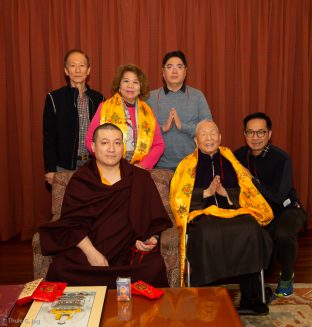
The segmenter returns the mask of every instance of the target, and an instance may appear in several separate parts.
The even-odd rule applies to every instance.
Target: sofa
[[[173,223],[173,226],[162,233],[160,239],[160,249],[166,265],[168,278],[170,287],[180,287],[179,240],[179,233],[174,221],[169,202],[169,187],[173,172],[166,169],[155,169],[151,171],[151,175],[156,185],[162,199],[164,205]],[[66,186],[74,172],[71,171],[55,172],[52,185],[52,222],[60,218],[62,203]],[[41,252],[39,235],[37,232],[32,238],[33,255],[34,279],[45,278],[49,265],[52,260],[50,256],[43,256]]]

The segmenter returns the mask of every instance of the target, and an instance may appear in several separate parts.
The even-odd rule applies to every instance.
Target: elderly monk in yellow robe
[[[177,224],[181,232],[181,269],[183,273],[183,265],[186,253],[191,265],[191,286],[209,285],[223,278],[235,276],[240,276],[241,302],[240,313],[257,314],[265,314],[269,311],[268,306],[260,301],[261,289],[259,277],[259,272],[268,266],[272,248],[272,242],[268,234],[261,226],[269,223],[273,217],[272,211],[265,200],[253,185],[245,169],[236,159],[229,148],[221,147],[221,135],[216,124],[212,121],[204,120],[197,125],[195,139],[197,147],[194,152],[183,159],[178,166],[171,183],[170,194],[170,204]],[[188,242],[186,250],[185,237],[188,232]]]

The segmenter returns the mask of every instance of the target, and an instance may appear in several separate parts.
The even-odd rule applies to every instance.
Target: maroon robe
[[[131,282],[142,280],[156,287],[167,287],[168,283],[164,261],[158,249],[143,256],[139,264],[140,255],[136,253],[135,262],[131,265],[132,249],[135,245],[136,240],[145,240],[151,236],[157,234],[172,226],[170,219],[163,205],[159,194],[149,172],[129,164],[125,159],[120,161],[121,180],[110,186],[102,184],[100,175],[94,158],[79,169],[70,180],[65,193],[60,220],[43,225],[39,229],[42,254],[54,256],[48,271],[46,279],[50,281],[59,281],[66,282],[70,285],[106,285],[110,288],[116,288],[116,280],[118,276],[131,277]],[[91,266],[82,250],[76,246],[85,236],[89,237],[95,248],[105,256],[109,263],[109,267]]]

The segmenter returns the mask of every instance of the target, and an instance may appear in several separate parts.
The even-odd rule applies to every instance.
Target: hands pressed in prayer
[[[218,175],[214,177],[208,188],[203,191],[203,197],[206,198],[215,195],[215,194],[217,191],[217,189],[220,184],[220,175],[219,177]]]
[[[216,175],[207,189],[205,189],[203,193],[203,197],[206,198],[215,195],[216,193],[222,196],[226,197],[228,196],[227,192],[221,183],[220,176],[218,175]]]
[[[164,133],[168,132],[170,130],[172,126],[172,122],[174,118],[174,112],[172,112],[176,109],[172,108],[169,113],[168,119],[167,120],[163,126],[162,129]]]
[[[228,196],[227,192],[223,186],[222,187],[221,181],[216,190],[216,193],[222,196],[226,197]]]
[[[135,244],[136,248],[141,251],[150,251],[154,249],[157,246],[158,242],[157,238],[155,236],[151,236],[150,238],[143,242],[144,241],[137,240]]]
[[[175,108],[174,107],[171,111],[173,116],[173,119],[177,128],[180,130],[181,130],[182,124],[177,112]]]
[[[171,108],[167,121],[165,123],[162,128],[164,133],[170,130],[172,126],[172,122],[174,122],[176,126],[179,130],[181,129],[182,125],[181,121],[175,108]]]

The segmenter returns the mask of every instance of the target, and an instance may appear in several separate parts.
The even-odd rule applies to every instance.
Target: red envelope
[[[143,281],[138,281],[132,284],[131,285],[131,290],[132,294],[142,295],[147,297],[151,299],[153,299],[161,297],[165,292],[150,285]]]
[[[37,280],[33,281],[26,284],[17,301],[17,305],[21,305],[30,301],[35,300],[48,302],[52,302],[54,301],[63,294],[63,292],[67,285],[66,283],[50,282],[42,281],[42,278]]]
[[[58,298],[62,296],[63,292],[67,285],[66,283],[53,282],[49,282],[45,281],[43,283],[42,281],[34,292],[31,298],[38,301],[53,302]]]

